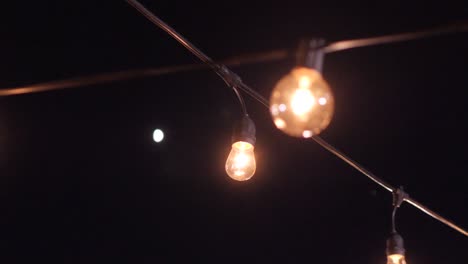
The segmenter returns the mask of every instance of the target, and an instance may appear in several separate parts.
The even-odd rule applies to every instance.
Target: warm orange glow
[[[387,264],[406,264],[405,258],[404,255],[398,254],[392,254],[387,257]]]
[[[247,142],[240,141],[236,142],[232,145],[232,149],[227,159],[226,164],[226,171],[229,176],[233,179],[239,181],[244,181],[250,179],[254,174],[256,169],[256,165],[254,153],[254,146]]]
[[[279,81],[272,93],[270,100],[270,109],[275,125],[282,131],[291,136],[307,138],[318,134],[329,125],[334,111],[334,100],[333,95],[329,86],[323,79],[320,73],[312,69],[303,67],[297,67]]]
[[[312,108],[315,104],[315,99],[311,92],[306,88],[298,88],[294,93],[291,100],[291,107],[294,114],[300,118],[304,118],[305,115],[312,110]]]

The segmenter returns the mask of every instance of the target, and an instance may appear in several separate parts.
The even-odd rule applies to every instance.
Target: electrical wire
[[[468,21],[461,22],[448,25],[415,32],[396,34],[376,37],[366,38],[351,40],[339,41],[332,43],[328,44],[324,49],[324,53],[330,53],[350,49],[362,47],[379,45],[406,41],[425,38],[453,33],[468,32]]]
[[[239,101],[243,115],[246,116],[248,116],[248,113],[247,108],[245,102],[238,89],[233,87],[233,91],[234,91]]]
[[[211,66],[214,62],[205,55],[192,44],[186,40],[179,34],[135,0],[125,0],[128,2],[159,27],[166,31],[170,35],[173,37],[203,61]],[[381,179],[366,170],[359,164],[348,157],[336,149],[316,135],[313,139],[322,146],[329,151],[380,185],[394,194],[399,190],[393,187]],[[225,67],[220,68],[212,67],[227,83],[231,83],[242,89],[244,91],[258,101],[268,109],[269,107],[268,101],[254,90],[242,82],[239,77]],[[468,236],[468,232],[459,227],[437,214],[432,214],[432,211],[421,204],[418,204],[417,208],[443,223],[450,223],[450,227],[454,228],[458,231],[467,236]],[[370,43],[378,44],[391,42],[392,39],[396,42],[397,38],[383,39],[376,38],[375,40],[369,39],[365,42],[360,43],[348,43],[348,46],[342,46],[341,50],[345,49],[345,47],[350,48]],[[400,39],[410,39],[409,36],[400,36]],[[335,51],[337,51],[340,45],[336,44]],[[414,39],[416,35],[412,35]],[[330,53],[333,50],[329,50]],[[226,73],[229,76],[225,76]]]
[[[397,233],[395,222],[395,218],[396,212],[398,208],[397,206],[393,206],[392,215],[392,233]]]
[[[330,152],[351,166],[373,181],[381,186],[387,190],[391,192],[394,192],[395,188],[369,171],[367,170],[361,165],[347,156],[343,153],[328,143],[320,137],[318,136],[313,136],[312,139],[317,143]]]
[[[200,50],[175,30],[155,15],[145,7],[136,0],[125,0],[150,21],[163,30],[176,40],[188,50],[211,68],[225,81],[228,86],[232,88],[236,95],[239,101],[242,111],[244,115],[248,115],[247,112],[246,106],[242,97],[238,90],[238,80],[231,77],[235,76],[224,65],[220,65],[216,63],[209,57]]]
[[[212,68],[219,76],[219,65],[232,66],[237,66],[252,63],[266,62],[291,58],[293,53],[285,49],[280,49],[264,52],[254,53],[237,56],[220,61],[216,63],[173,29],[136,1],[131,0],[127,0],[131,5],[139,10],[142,14],[177,40],[185,47],[206,64],[190,64],[170,67],[123,71],[93,75],[36,84],[21,87],[13,88],[0,89],[0,96],[6,96],[42,92],[93,85],[103,83],[127,80],[137,78],[155,76],[174,73]],[[358,39],[333,42],[323,47],[324,53],[331,53],[355,48],[394,43],[442,35],[453,33],[468,32],[468,22],[464,21],[430,29],[414,32]],[[240,84],[241,87],[237,87],[256,99],[258,101],[262,100],[255,91],[248,88]],[[239,99],[242,108],[243,99]],[[260,102],[267,106],[269,103]],[[235,91],[237,97],[238,92]]]
[[[397,210],[405,200],[405,198],[406,198],[410,197],[404,192],[403,187],[399,187],[401,188],[395,189],[392,193],[393,197],[393,201],[392,220],[392,233],[397,233],[395,221],[396,215]]]
[[[185,47],[188,50],[202,61],[211,67],[216,71],[217,65],[213,62],[214,61],[197,48],[191,43],[166,23],[156,16],[140,3],[135,0],[125,0],[150,21],[163,30]]]
[[[13,88],[0,89],[0,97],[25,94],[35,93],[58,90],[80,87],[112,82],[121,81],[137,78],[147,77],[173,73],[186,71],[190,71],[204,69],[207,67],[202,64],[191,64],[193,65],[172,66],[168,67],[144,69],[123,71],[99,74],[93,75],[60,80],[41,83],[19,87]]]
[[[7,96],[35,93],[74,88],[106,83],[129,80],[139,78],[144,78],[190,71],[203,70],[211,67],[204,64],[187,64],[185,65],[171,66],[165,67],[141,69],[104,73],[46,82],[23,86],[17,87],[0,89],[0,97]],[[229,66],[236,66],[248,64],[281,60],[289,56],[287,50],[274,50],[272,51],[236,56],[219,61],[219,64]]]

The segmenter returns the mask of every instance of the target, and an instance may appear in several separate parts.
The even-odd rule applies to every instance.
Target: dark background
[[[240,113],[235,96],[215,74],[209,71],[198,71],[45,93],[0,98],[0,242],[2,263],[354,263],[385,263],[385,241],[390,230],[391,195],[313,142],[289,138],[274,128],[267,110],[251,99],[246,99],[251,115],[257,126],[257,173],[249,182],[235,182],[224,173],[224,162],[230,150],[231,126]],[[467,189],[468,154],[467,102],[468,34],[457,34],[403,43],[356,49],[327,55],[323,73],[336,95],[336,111],[331,126],[321,134],[325,139],[392,184],[402,185],[414,198],[464,227],[468,228]],[[0,87],[6,88],[102,72],[192,63],[198,61],[167,35],[149,22],[123,1],[11,1],[0,5]],[[141,1],[153,11],[213,58],[220,59],[248,52],[259,52],[280,48],[295,48],[300,37],[317,36],[332,41],[412,31],[468,19],[468,4],[446,1],[435,3],[376,2],[372,4],[355,1],[349,4],[326,1],[244,1]],[[405,203],[398,214],[398,228],[405,240],[408,264],[467,263],[467,238]],[[267,97],[275,83],[292,68],[293,60],[233,67],[245,82]],[[152,142],[152,130],[162,128],[167,135],[162,145]]]

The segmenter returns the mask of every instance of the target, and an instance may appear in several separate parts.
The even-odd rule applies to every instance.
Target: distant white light
[[[159,129],[155,129],[153,133],[153,138],[155,142],[159,143],[163,141],[164,137],[164,135],[163,131]]]

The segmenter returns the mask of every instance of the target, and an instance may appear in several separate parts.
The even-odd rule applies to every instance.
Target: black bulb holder
[[[235,124],[232,138],[232,142],[234,143],[240,141],[248,142],[249,143],[253,145],[255,145],[256,140],[255,133],[256,135],[256,130],[254,122],[253,122],[249,116],[245,115]]]
[[[300,66],[314,69],[319,72],[322,72],[323,61],[325,52],[324,53],[324,48],[326,44],[325,40],[320,38],[313,38],[311,39],[302,39],[299,44],[296,54],[296,62],[297,66]]]
[[[405,251],[404,246],[404,242],[402,237],[396,232],[392,232],[390,236],[387,240],[387,247],[386,252],[387,256],[397,254],[404,255]]]

